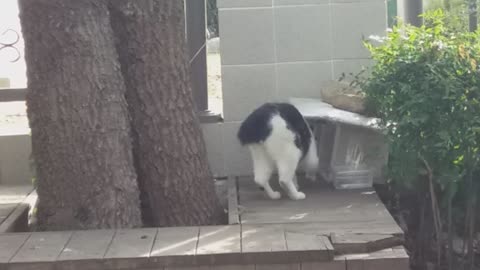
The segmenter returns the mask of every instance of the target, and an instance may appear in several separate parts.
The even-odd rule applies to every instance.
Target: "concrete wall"
[[[0,185],[27,185],[32,184],[32,178],[33,176],[30,167],[31,142],[29,134],[0,134]]]
[[[371,65],[368,51],[363,47],[362,38],[371,35],[384,35],[387,27],[386,0],[217,0],[221,46],[224,123],[203,125],[213,171],[219,175],[226,174],[243,175],[252,173],[251,161],[246,150],[241,148],[236,139],[236,133],[242,120],[256,107],[267,101],[285,100],[290,97],[320,98],[320,90],[323,83],[329,80],[339,78],[341,74],[360,71],[362,66]]]

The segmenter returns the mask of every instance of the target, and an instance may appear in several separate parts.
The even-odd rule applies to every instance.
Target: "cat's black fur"
[[[296,107],[288,103],[265,103],[252,112],[242,123],[238,132],[237,136],[242,145],[246,145],[256,143],[260,143],[266,140],[269,136],[271,134],[272,128],[270,124],[270,119],[275,115],[279,115],[284,119],[287,124],[287,128],[295,134],[295,145],[302,151],[302,158],[305,156],[310,146],[312,134],[308,125],[301,114]]]

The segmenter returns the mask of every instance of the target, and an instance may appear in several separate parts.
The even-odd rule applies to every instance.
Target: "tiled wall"
[[[238,145],[236,135],[240,122],[256,107],[267,101],[284,100],[290,97],[304,97],[319,98],[322,84],[328,80],[340,78],[341,74],[360,71],[362,65],[370,65],[369,52],[363,47],[362,38],[372,35],[384,35],[387,25],[386,0],[217,0],[219,11],[219,24],[221,45],[224,123],[204,125],[206,137],[213,170],[218,174],[251,174],[251,162],[247,152]]]
[[[27,185],[32,184],[32,178],[33,176],[30,165],[31,143],[31,139],[29,134],[0,134],[0,185]]]

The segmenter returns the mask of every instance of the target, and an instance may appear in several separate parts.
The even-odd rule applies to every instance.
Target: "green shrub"
[[[419,27],[400,25],[394,28],[380,44],[376,46],[369,42],[365,43],[375,62],[369,77],[359,83],[366,94],[368,107],[372,113],[381,119],[390,143],[390,155],[389,170],[392,180],[397,180],[410,185],[417,180],[419,171],[425,171],[427,165],[433,172],[434,180],[443,188],[452,187],[452,183],[462,180],[468,171],[477,167],[479,161],[480,117],[480,75],[478,63],[480,63],[480,48],[479,33],[459,32],[446,26],[444,14],[440,9],[424,14],[425,26]]]
[[[480,32],[471,33],[463,30],[440,10],[434,10],[424,14],[424,27],[415,27],[401,24],[393,28],[379,44],[375,45],[371,42],[365,42],[375,63],[368,76],[358,76],[356,81],[364,91],[367,101],[367,108],[370,114],[379,117],[389,143],[390,152],[388,166],[390,186],[400,186],[409,188],[417,194],[419,201],[418,209],[423,209],[416,218],[418,225],[418,232],[435,232],[425,237],[436,243],[435,247],[437,266],[441,266],[443,258],[447,257],[449,269],[466,269],[462,267],[454,268],[456,258],[453,251],[453,240],[456,234],[461,234],[467,244],[468,256],[460,255],[460,264],[472,269],[474,260],[473,243],[476,227],[480,178],[479,164],[480,120]],[[413,252],[420,258],[426,253],[431,253],[430,245],[419,244]],[[444,243],[444,232],[448,232],[448,244]]]
[[[426,11],[434,11],[438,9],[442,9],[445,14],[445,24],[457,31],[468,31],[468,18],[469,14],[468,7],[468,3],[470,0],[430,0],[426,1],[424,7]]]

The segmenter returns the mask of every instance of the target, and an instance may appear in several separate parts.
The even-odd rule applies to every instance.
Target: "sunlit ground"
[[[208,84],[208,94],[209,110],[214,113],[218,113],[222,114],[223,110],[222,99],[222,94],[221,71],[221,67],[220,54],[217,53],[213,54],[207,54],[207,62]]]

